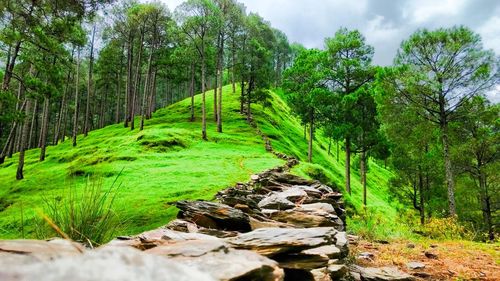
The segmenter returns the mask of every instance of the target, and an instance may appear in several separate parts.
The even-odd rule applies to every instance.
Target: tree
[[[320,66],[325,57],[325,52],[315,49],[301,51],[290,68],[285,71],[284,76],[284,87],[287,91],[288,95],[288,100],[295,113],[299,115],[304,124],[309,123],[309,129],[308,156],[308,161],[312,162],[312,150],[314,135],[315,123],[321,123],[318,110],[323,100],[322,96],[327,92],[325,81],[324,71]]]
[[[499,166],[498,164],[500,147],[500,129],[498,119],[500,112],[500,105],[492,105],[485,99],[481,97],[475,97],[463,105],[460,109],[465,117],[459,126],[452,126],[453,130],[461,141],[455,148],[454,159],[458,170],[469,175],[474,181],[478,189],[480,205],[483,218],[483,223],[485,231],[492,242],[495,238],[494,225],[492,215],[494,211],[493,196],[498,193],[498,182],[495,182],[494,177],[498,170]]]
[[[351,195],[350,176],[350,168],[351,144],[353,137],[352,133],[355,126],[352,122],[352,107],[355,103],[351,102],[357,91],[361,89],[368,83],[373,80],[374,72],[371,62],[373,55],[373,48],[365,43],[365,39],[358,30],[352,31],[343,28],[338,30],[333,38],[326,38],[325,43],[328,55],[326,66],[329,70],[328,77],[329,82],[328,85],[333,94],[331,101],[333,105],[330,110],[329,121],[338,124],[336,135],[343,138],[345,147],[346,157],[345,166],[346,170],[345,175],[345,183],[347,192]]]
[[[439,127],[443,149],[443,155],[448,195],[449,215],[456,216],[454,178],[450,154],[449,127],[450,122],[456,121],[459,117],[458,111],[467,101],[487,90],[499,82],[500,76],[498,69],[500,64],[493,52],[484,50],[479,36],[467,28],[461,26],[447,29],[443,28],[432,31],[424,29],[417,31],[407,40],[403,42],[395,60],[397,70],[389,80],[392,87],[398,94],[394,102],[403,102],[414,105],[417,113]]]
[[[216,20],[214,16],[216,8],[212,2],[208,0],[188,0],[179,6],[176,10],[176,17],[180,25],[181,30],[189,37],[196,49],[200,58],[201,66],[201,80],[202,102],[202,139],[207,140],[206,123],[206,94],[205,96],[206,87],[207,45],[213,32],[213,28],[216,23]]]

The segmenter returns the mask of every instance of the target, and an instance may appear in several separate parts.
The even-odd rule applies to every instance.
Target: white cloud
[[[455,16],[459,15],[462,10],[466,7],[467,1],[465,0],[414,0],[407,2],[403,11],[403,17],[406,18],[414,23],[424,23],[432,19],[440,17],[446,17]]]
[[[498,54],[500,54],[500,16],[494,16],[477,29],[478,32],[482,37],[485,48],[492,49]]]

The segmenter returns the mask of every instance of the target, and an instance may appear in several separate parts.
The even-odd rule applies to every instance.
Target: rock
[[[310,185],[314,183],[314,182],[292,174],[286,173],[275,173],[270,176],[270,179],[280,183],[283,183],[291,185]]]
[[[347,275],[348,271],[348,267],[342,264],[332,264],[327,267],[328,272],[330,276],[333,280],[338,280],[342,278]]]
[[[296,227],[301,228],[316,227],[333,226],[331,227],[339,226],[339,222],[334,220],[339,219],[335,215],[333,218],[325,213],[325,215],[318,215],[310,213],[291,210],[287,210],[285,211],[281,211],[270,214],[270,219],[289,224],[293,225]]]
[[[210,252],[213,252],[221,250],[227,250],[227,245],[224,241],[220,240],[187,240],[185,241],[173,241],[170,243],[159,246],[145,251],[147,253],[165,256],[172,257],[182,256],[185,257],[198,257],[206,254]]]
[[[251,180],[255,181],[259,180],[259,175],[256,175],[254,174],[250,176]]]
[[[254,218],[251,217],[250,219],[250,223],[252,230],[258,229],[261,228],[291,228],[294,226],[292,225],[283,223],[271,220],[258,220]]]
[[[80,244],[61,239],[46,240],[48,241],[40,240],[0,240],[0,264],[4,267],[17,266],[15,265],[36,263],[42,261],[50,260],[61,257],[70,257],[79,255],[85,251],[85,248]]]
[[[335,245],[341,250],[341,255],[342,257],[346,257],[347,256],[349,252],[348,247],[350,241],[346,232],[337,232],[337,233],[335,236],[336,241]]]
[[[147,253],[169,257],[169,259],[194,267],[213,276],[218,280],[254,280],[277,281],[282,280],[284,276],[283,270],[279,268],[276,262],[251,251],[230,249],[223,241],[209,240],[178,241],[168,245],[164,245],[147,251]]]
[[[207,228],[214,228],[222,230],[232,230],[245,232],[251,230],[248,215],[239,210],[223,204],[203,201],[180,201],[175,204],[180,210],[177,218],[188,220],[200,226]]]
[[[295,204],[287,199],[278,195],[276,193],[273,194],[263,199],[258,203],[258,207],[262,209],[268,209],[285,210],[290,209],[295,207]]]
[[[429,279],[433,276],[431,274],[424,272],[415,272],[411,274],[416,277],[418,277],[424,279]]]
[[[312,270],[311,271],[312,276],[314,281],[331,281],[332,279],[329,274],[327,269],[326,267],[324,268],[320,268]]]
[[[279,253],[298,252],[308,248],[312,248],[335,243],[335,236],[337,232],[333,227],[317,227],[315,228],[300,228],[296,229],[290,228],[262,228],[246,233],[241,234],[236,237],[227,239],[228,242],[235,247],[241,249],[249,249],[266,256],[274,255]]]
[[[295,185],[291,188],[303,190],[309,196],[315,198],[321,198],[322,196],[322,192],[319,190],[313,187],[305,185]]]
[[[407,268],[411,270],[414,270],[421,269],[425,268],[425,264],[424,264],[420,262],[410,262],[406,264]]]
[[[297,207],[295,210],[300,211],[318,212],[335,213],[335,210],[331,204],[323,203],[314,203],[310,204],[303,204]]]
[[[358,266],[352,266],[351,270],[360,274],[361,281],[411,281],[416,279],[412,276],[400,271],[396,268],[391,267],[371,268],[366,268]]]
[[[217,240],[218,238],[212,236],[199,233],[187,233],[175,231],[163,227],[153,230],[142,233],[137,236],[142,242],[150,242],[159,241],[161,245],[162,240],[168,241],[171,240],[175,241],[194,240]]]
[[[429,251],[425,251],[424,255],[428,258],[431,259],[438,259],[438,255],[434,253]]]
[[[6,267],[2,266],[0,269],[0,277],[4,280],[20,280],[58,281],[62,280],[83,281],[95,280],[116,281],[133,281],[137,280],[154,281],[189,281],[193,280],[208,281],[213,281],[217,280],[207,273],[202,272],[196,268],[187,266],[174,261],[170,261],[162,257],[146,254],[132,248],[108,248],[92,251],[88,251],[84,254],[75,256],[71,258],[60,257],[53,260],[40,262],[31,264],[20,264],[16,266]]]
[[[386,240],[376,240],[375,242],[383,245],[387,245],[391,243],[390,242]]]
[[[303,199],[308,196],[307,192],[305,191],[301,188],[296,187],[292,187],[292,188],[285,189],[284,191],[276,193],[277,196],[281,197],[293,202]]]
[[[407,246],[407,248],[411,248],[411,249],[415,248],[415,244],[411,243],[408,243]]]
[[[341,250],[335,246],[333,245],[324,245],[326,246],[322,246],[315,248],[308,249],[301,251],[302,254],[309,255],[322,255],[327,257],[330,259],[336,259],[341,257]]]
[[[375,257],[373,253],[367,252],[363,252],[358,255],[358,259],[364,259],[369,261],[373,261],[374,257]]]
[[[195,233],[199,231],[199,229],[197,225],[193,223],[184,220],[176,219],[167,224],[165,227],[166,228],[171,230],[189,233]]]
[[[328,266],[330,259],[334,259],[340,257],[340,250],[333,245],[326,245],[318,247],[304,250],[299,253],[285,253],[281,255],[277,255],[273,256],[273,259],[279,262],[279,263],[282,268],[293,269],[314,269]]]

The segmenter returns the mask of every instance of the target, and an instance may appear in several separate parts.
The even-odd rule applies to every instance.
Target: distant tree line
[[[420,29],[403,42],[391,67],[379,67],[372,64],[373,50],[358,31],[350,31],[344,28],[337,31],[334,37],[325,39],[325,50],[303,48],[296,57],[292,66],[285,71],[284,86],[288,94],[288,99],[295,112],[309,129],[309,161],[312,161],[314,133],[319,128],[331,140],[342,141],[345,153],[345,185],[347,193],[351,194],[351,154],[358,154],[361,183],[363,188],[363,204],[367,205],[367,192],[366,187],[368,158],[381,159],[389,163],[397,174],[391,181],[392,195],[409,203],[420,213],[421,223],[432,216],[458,216],[463,221],[468,221],[480,226],[492,240],[500,225],[498,213],[500,201],[499,188],[499,105],[490,103],[483,95],[500,83],[500,59],[492,51],[483,49],[480,36],[464,26],[431,30]]]

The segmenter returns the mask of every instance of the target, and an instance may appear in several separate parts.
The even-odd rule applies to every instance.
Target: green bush
[[[87,177],[83,190],[79,191],[72,184],[67,190],[66,194],[42,198],[44,204],[42,217],[45,222],[38,229],[37,237],[42,238],[47,238],[55,235],[70,239],[84,244],[89,247],[97,246],[109,241],[113,238],[117,229],[120,225],[120,221],[112,208],[117,194],[115,185],[119,176],[118,175],[111,186],[105,190],[103,187],[103,182],[101,178],[95,178]]]

